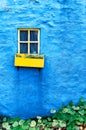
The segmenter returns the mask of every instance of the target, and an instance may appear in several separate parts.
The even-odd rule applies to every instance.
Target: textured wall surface
[[[0,0],[0,114],[1,114],[13,117],[18,116],[22,118],[34,117],[38,115],[48,115],[51,109],[58,109],[63,103],[66,104],[71,100],[77,102],[82,95],[86,100],[86,0],[2,0],[2,3]],[[24,68],[20,67],[19,69],[14,66],[14,56],[17,52],[17,28],[41,28],[41,54],[45,54],[45,67],[42,69],[28,68]]]

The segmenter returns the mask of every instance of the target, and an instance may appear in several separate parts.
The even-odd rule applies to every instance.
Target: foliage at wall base
[[[0,119],[0,130],[86,130],[86,102],[82,97],[79,102],[75,105],[74,105],[72,101],[70,102],[69,103],[67,106],[62,106],[56,113],[56,110],[51,110],[51,116],[49,117],[42,117],[38,116],[34,119],[29,119],[25,120],[17,118],[13,118],[12,120],[12,118],[2,117]]]

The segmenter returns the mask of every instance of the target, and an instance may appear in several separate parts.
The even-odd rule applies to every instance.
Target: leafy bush
[[[75,105],[74,106],[73,102],[71,102],[67,105],[69,106],[64,106],[58,110],[58,112],[53,115],[52,118],[58,120],[66,122],[63,124],[66,124],[66,129],[69,130],[77,130],[78,128],[78,126],[82,126],[85,127],[86,121],[86,102],[82,97],[79,102]]]
[[[0,121],[0,130],[86,130],[86,102],[82,97],[79,102],[75,105],[74,105],[72,101],[70,102],[69,103],[67,106],[62,106],[56,113],[56,110],[51,110],[51,116],[49,117],[43,117],[37,116],[37,118],[33,119],[21,120],[23,119],[15,118],[11,119],[11,118],[4,117],[2,118],[1,116]]]

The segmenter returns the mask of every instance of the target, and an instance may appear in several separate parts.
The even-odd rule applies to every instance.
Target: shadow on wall
[[[67,2],[69,0],[58,0],[56,1],[63,4]]]
[[[29,0],[29,2],[38,3],[40,3],[39,0]]]

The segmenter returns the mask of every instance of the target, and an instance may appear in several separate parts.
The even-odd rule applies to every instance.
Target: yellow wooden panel
[[[25,67],[29,67],[42,68],[44,67],[44,57],[40,58],[27,58],[26,59],[25,54],[20,54],[20,57],[15,55],[15,61],[14,65],[17,66]]]

